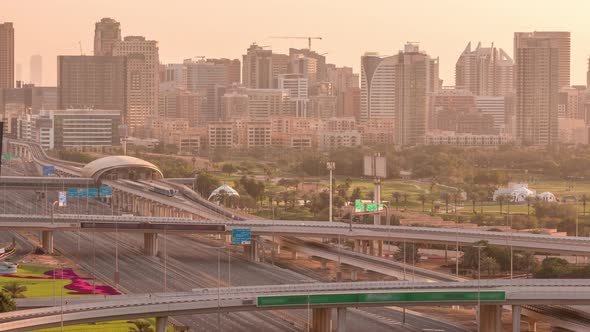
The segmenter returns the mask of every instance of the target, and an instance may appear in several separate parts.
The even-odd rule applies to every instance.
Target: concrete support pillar
[[[252,261],[254,262],[258,262],[259,260],[258,248],[258,244],[256,240],[253,237],[251,240],[251,244],[247,245],[244,245],[244,254],[245,252],[247,258]]]
[[[346,322],[347,312],[347,308],[337,308],[337,317],[336,332],[346,332]]]
[[[374,256],[375,256],[375,242],[377,241],[369,240],[369,255]]]
[[[136,201],[136,211],[137,211],[136,215],[140,216],[144,216],[144,210],[143,212],[144,204],[144,199],[139,197],[135,199]]]
[[[293,250],[292,253],[292,259],[294,260],[298,259],[298,252],[295,250]]]
[[[363,241],[359,240],[354,240],[353,249],[354,252],[361,252],[361,242]]]
[[[144,251],[145,255],[150,256],[156,256],[158,253],[158,242],[157,238],[158,234],[156,233],[144,233]]]
[[[355,270],[351,270],[350,273],[350,277],[351,281],[357,281],[357,271]]]
[[[315,332],[330,332],[330,327],[331,309],[327,308],[313,308],[312,331]]]
[[[383,240],[379,240],[378,242],[377,240],[378,247],[377,252],[377,256],[382,257],[383,257]]]
[[[126,194],[126,211],[131,212],[129,213],[133,214],[133,203],[132,196],[130,194]]]
[[[493,332],[502,332],[501,315],[502,305],[480,305],[479,312],[479,321],[480,331]]]
[[[520,305],[513,305],[512,308],[512,331],[515,332],[520,332],[521,330],[521,311],[522,309]]]
[[[124,210],[127,212],[131,212],[130,201],[130,195],[127,193],[125,193],[124,196]]]
[[[522,331],[526,331],[531,332],[536,332],[537,330],[537,322],[535,319],[529,318],[528,317],[523,320],[527,323],[527,328]]]
[[[41,238],[42,246],[46,253],[51,254],[55,253],[54,252],[54,243],[53,232],[51,231],[42,231],[41,235],[42,239]]]
[[[157,317],[156,320],[156,332],[166,332],[167,329],[168,317]]]

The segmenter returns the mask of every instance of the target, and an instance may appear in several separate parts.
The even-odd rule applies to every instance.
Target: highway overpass
[[[516,249],[561,254],[590,256],[590,238],[540,235],[534,234],[423,227],[391,226],[359,224],[350,225],[342,222],[293,221],[258,220],[194,220],[187,218],[87,215],[67,215],[55,214],[53,218],[46,215],[28,215],[12,214],[10,215],[0,215],[0,230],[17,230],[111,232],[139,232],[147,234],[155,234],[164,232],[175,233],[184,233],[188,232],[216,234],[229,234],[234,228],[250,228],[253,235],[328,238],[345,238],[359,240],[413,241],[421,243],[437,243],[466,246],[482,240],[498,246],[508,246]]]
[[[524,280],[489,280],[462,282],[432,283],[384,282],[333,283],[286,285],[275,285],[198,289],[191,292],[136,295],[108,296],[101,299],[92,298],[81,304],[82,299],[50,307],[18,311],[0,314],[0,331],[30,331],[28,330],[94,322],[157,317],[157,332],[164,332],[168,316],[223,312],[292,309],[312,309],[314,331],[329,331],[330,309],[338,310],[338,322],[344,322],[347,307],[446,305],[480,305],[480,323],[483,331],[501,331],[501,305],[515,305],[514,312],[520,312],[521,305],[556,304],[566,305],[590,304],[590,280],[541,280],[529,279]],[[39,307],[49,304],[53,299],[18,300],[21,305],[26,302]],[[520,315],[514,315],[513,322],[515,328],[520,326]],[[337,324],[337,331],[346,331],[346,324]]]

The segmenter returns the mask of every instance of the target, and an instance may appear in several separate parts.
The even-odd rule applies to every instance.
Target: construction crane
[[[311,50],[312,39],[318,40],[322,40],[322,37],[300,36],[272,36],[269,38],[280,39],[307,39],[308,41],[308,49]]]

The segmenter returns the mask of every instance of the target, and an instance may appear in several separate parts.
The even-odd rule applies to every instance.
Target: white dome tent
[[[222,192],[225,192],[228,197],[231,196],[239,197],[240,195],[235,189],[225,184],[221,186],[212,191],[208,199],[208,200],[219,201]]]
[[[526,201],[527,197],[536,197],[536,192],[528,188],[528,185],[523,183],[509,183],[508,188],[500,188],[495,191],[493,195],[493,200],[497,201],[500,196],[511,196],[511,202],[517,203],[521,203]]]
[[[541,201],[546,202],[556,202],[556,198],[555,195],[549,192],[544,192],[537,196],[539,197]]]
[[[496,201],[502,196],[506,197],[506,196],[510,197],[510,201],[514,203],[523,203],[527,201],[527,199],[537,199],[543,202],[556,202],[557,200],[554,194],[550,192],[544,192],[538,195],[535,190],[528,188],[528,184],[524,183],[509,183],[508,188],[500,188],[495,191],[493,195],[493,200]]]

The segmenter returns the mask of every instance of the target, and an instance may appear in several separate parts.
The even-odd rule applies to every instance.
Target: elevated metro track
[[[22,140],[9,139],[7,143],[8,143],[9,150],[16,150],[18,155],[22,153],[21,150],[27,150],[31,159],[40,165],[53,165],[58,171],[75,177],[79,177],[81,173],[81,169],[84,165],[79,163],[61,160],[48,156],[39,144]]]

